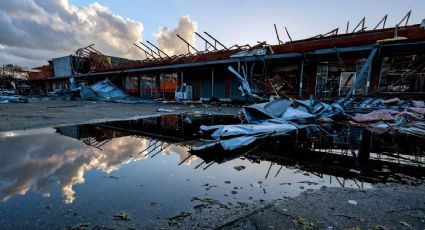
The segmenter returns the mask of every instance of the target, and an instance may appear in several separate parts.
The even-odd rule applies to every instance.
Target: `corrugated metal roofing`
[[[108,100],[120,98],[124,98],[129,97],[129,95],[114,85],[108,80],[104,80],[95,84],[91,87],[93,91],[94,91],[99,95]]]

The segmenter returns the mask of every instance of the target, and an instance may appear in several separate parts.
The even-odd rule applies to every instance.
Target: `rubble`
[[[202,126],[200,128],[203,133],[211,133],[210,135],[216,141],[192,148],[193,151],[199,151],[219,145],[225,150],[233,150],[250,145],[261,139],[276,136],[281,136],[293,131],[307,127],[315,124],[306,120],[315,118],[328,117],[330,118],[343,112],[340,106],[336,104],[330,105],[310,99],[305,101],[299,100],[292,101],[287,99],[281,99],[267,103],[255,104],[243,107],[242,110],[243,117],[248,124],[230,125]]]
[[[399,105],[402,101],[398,98],[394,98],[390,99],[381,101],[382,104],[387,105]]]
[[[352,120],[356,122],[364,123],[369,122],[388,121],[392,121],[395,119],[395,115],[399,114],[399,112],[394,110],[380,109],[382,110],[376,110],[366,114],[359,114],[353,117]]]
[[[257,141],[270,137],[286,135],[296,130],[314,127],[320,128],[336,121],[340,124],[363,127],[372,132],[380,133],[384,133],[392,130],[421,137],[425,136],[425,118],[424,120],[425,108],[419,107],[424,105],[423,101],[402,102],[399,98],[394,98],[386,100],[382,99],[367,98],[359,103],[355,103],[353,99],[342,99],[329,104],[311,98],[308,100],[298,100],[280,99],[265,103],[255,104],[244,106],[239,114],[243,124],[206,126],[201,126],[200,129],[203,134],[210,136],[214,140],[192,148],[192,151],[197,152],[219,146],[224,150],[231,151],[249,146],[253,147]]]
[[[14,95],[10,96],[0,96],[0,104],[11,103],[28,103],[28,99],[25,97],[17,95]]]
[[[0,94],[3,95],[15,95],[17,92],[14,90],[0,88]]]
[[[80,88],[80,97],[85,100],[93,100],[106,101],[122,103],[128,103],[130,104],[147,102],[139,98],[131,96],[117,87],[110,80],[106,79],[99,82],[90,87],[86,87],[83,83]]]
[[[418,114],[425,115],[425,108],[417,107],[409,107],[408,110],[410,111]]]
[[[174,109],[167,109],[163,108],[159,108],[158,107],[157,112],[172,113],[175,113],[177,111]]]
[[[241,85],[239,88],[239,89],[241,92],[243,97],[245,97],[249,100],[247,101],[252,101],[253,99],[262,100],[266,100],[254,93],[253,92],[249,83],[247,79],[248,79],[248,75],[246,73],[245,68],[241,68],[243,69],[243,76],[240,75],[233,67],[229,66],[228,69],[231,72],[237,77]]]
[[[417,101],[413,100],[412,102],[412,106],[414,107],[425,108],[425,102],[423,101]]]

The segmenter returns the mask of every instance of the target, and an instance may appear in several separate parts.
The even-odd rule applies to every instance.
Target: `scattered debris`
[[[398,222],[405,227],[411,228],[411,225],[405,221],[401,220],[403,221]]]
[[[65,230],[86,230],[89,226],[90,225],[86,223],[82,223],[74,226],[69,227],[65,227]]]
[[[353,169],[349,169],[349,172],[357,174],[361,174],[361,171]]]
[[[413,100],[412,103],[413,108],[414,107],[425,108],[425,102],[423,101],[419,101]]]
[[[150,206],[152,207],[157,205],[157,202],[150,202]]]
[[[118,212],[116,215],[115,214],[113,219],[115,220],[122,221],[129,221],[131,218],[129,214],[123,211]]]
[[[240,166],[234,166],[234,169],[238,171],[244,170],[246,167],[242,165]]]
[[[401,104],[402,101],[398,98],[391,98],[393,99],[383,100],[381,102],[382,104],[387,105],[397,105]]]
[[[193,196],[192,201],[196,201],[194,200],[199,201],[205,203],[209,205],[216,205],[220,203],[217,200],[210,198],[201,199],[196,197],[194,197]]]
[[[347,202],[353,205],[357,205],[358,204],[357,201],[353,200],[350,200]]]
[[[213,140],[191,148],[195,154],[206,150],[217,148],[227,151],[231,151],[244,148],[247,149],[255,149],[259,142],[267,138],[286,135],[297,130],[306,129],[325,129],[328,124],[333,123],[344,124],[352,126],[360,126],[377,133],[384,133],[394,129],[404,133],[419,136],[425,136],[425,110],[423,101],[402,101],[398,98],[387,100],[372,98],[366,98],[359,102],[349,98],[343,98],[330,104],[324,103],[312,98],[308,100],[298,100],[280,99],[265,103],[244,106],[239,114],[241,119],[246,124],[226,125],[201,126],[200,129],[203,134],[211,137]]]
[[[11,103],[28,103],[28,99],[25,97],[17,95],[14,95],[10,96],[0,96],[0,104]]]
[[[317,185],[320,183],[308,181],[301,181],[297,183],[304,183],[308,185]],[[289,184],[290,186],[291,183],[285,183],[287,184]],[[284,184],[286,184],[284,183],[281,183],[281,185]]]
[[[209,135],[217,141],[192,148],[193,151],[200,151],[220,145],[225,150],[233,150],[250,145],[257,141],[268,137],[284,135],[288,133],[308,126],[302,124],[304,120],[313,118],[326,116],[328,117],[343,113],[341,106],[337,104],[329,105],[313,100],[299,101],[293,101],[285,99],[281,99],[266,103],[249,105],[242,108],[243,116],[249,124],[231,125],[201,126],[201,131]],[[293,122],[298,120],[299,124]]]
[[[388,121],[393,121],[395,118],[394,114],[395,115],[399,114],[400,113],[398,111],[390,110],[381,109],[383,110],[376,110],[370,113],[357,115],[352,118],[354,120],[353,121],[362,123],[363,122],[369,122]]]
[[[206,186],[205,190],[207,191],[211,190],[211,188],[217,187],[219,186],[213,185],[209,185],[207,186]]]
[[[168,218],[169,222],[167,223],[171,226],[180,226],[182,221],[187,217],[191,216],[191,213],[189,212],[180,212],[180,213],[173,217]]]
[[[131,104],[138,103],[143,103],[147,101],[141,99],[137,97],[131,96],[116,86],[109,80],[105,78],[105,80],[98,82],[90,87],[88,87],[83,84],[79,88],[80,93],[80,97],[84,100],[92,100],[105,101]]]
[[[281,183],[278,185],[289,185],[293,184],[289,182],[287,183]]]
[[[158,112],[173,113],[177,111],[173,109],[172,109],[158,108],[157,111]]]
[[[298,217],[297,219],[293,220],[293,222],[301,226],[302,229],[313,229],[314,227],[314,223],[312,223],[308,220],[307,219],[302,217]]]
[[[195,211],[197,208],[198,210],[201,209],[205,208],[208,206],[205,204],[197,204],[199,205],[195,205],[194,207]]]

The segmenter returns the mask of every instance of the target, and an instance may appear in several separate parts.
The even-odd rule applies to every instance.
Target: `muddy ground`
[[[284,197],[273,202],[266,202],[259,200],[247,203],[221,204],[210,200],[205,205],[199,206],[199,202],[193,204],[201,209],[185,210],[170,219],[155,220],[151,225],[142,227],[149,229],[273,229],[425,229],[425,186],[382,185],[368,190],[333,188],[324,188],[315,191],[309,190],[295,198]],[[150,104],[125,104],[98,102],[40,100],[36,99],[24,104],[0,104],[0,131],[5,131],[74,124],[89,123],[100,121],[136,118],[162,114],[156,110],[160,108],[177,110],[175,112],[196,112],[216,114],[236,114],[239,109],[237,106],[215,106],[203,104],[191,105],[154,103]],[[137,229],[141,227],[133,220],[114,227],[120,229]],[[101,229],[101,226],[87,226],[88,229]]]
[[[172,228],[185,228],[224,229],[353,229],[425,229],[425,186],[418,186],[414,187],[395,185],[386,185],[367,190],[335,188],[325,188],[315,191],[307,191],[295,198],[285,197],[274,202],[264,203],[257,201],[251,204],[245,203],[238,204],[234,207],[227,207],[220,204],[195,212],[179,223],[170,222],[177,225]]]
[[[350,230],[369,229],[377,230],[392,229],[425,229],[425,186],[380,185],[368,190],[343,188],[329,188],[323,187],[318,190],[306,191],[296,198],[286,197],[273,201],[267,202],[260,200],[254,200],[250,202],[243,202],[221,203],[217,200],[209,199],[194,201],[194,208],[190,210],[183,210],[170,218],[151,220],[149,224],[139,225],[135,219],[118,222],[112,226],[104,226],[85,224],[71,226],[67,229],[221,229],[225,230],[242,229],[254,230],[265,229],[323,229],[327,230],[344,229]]]

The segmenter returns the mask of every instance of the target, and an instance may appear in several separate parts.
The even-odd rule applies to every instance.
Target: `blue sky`
[[[293,39],[300,39],[329,31],[337,27],[344,31],[347,21],[350,21],[351,29],[364,15],[366,19],[366,27],[373,28],[385,14],[389,15],[387,26],[394,26],[409,10],[413,10],[409,23],[420,23],[425,17],[425,0],[419,0],[363,0],[359,1],[351,0],[299,0],[295,1],[285,0],[270,0],[266,1],[252,0],[216,0],[212,1],[188,0],[141,1],[137,0],[97,0],[100,4],[109,7],[114,13],[143,23],[144,29],[143,35],[145,39],[154,41],[154,33],[162,26],[174,28],[178,22],[178,18],[183,15],[189,15],[191,19],[197,22],[199,31],[207,31],[214,35],[228,45],[252,43],[265,40],[272,44],[276,43],[273,26],[275,22],[279,27],[282,40],[287,40],[284,30],[284,25],[288,28]],[[83,7],[94,2],[90,0],[70,0],[71,4]]]

